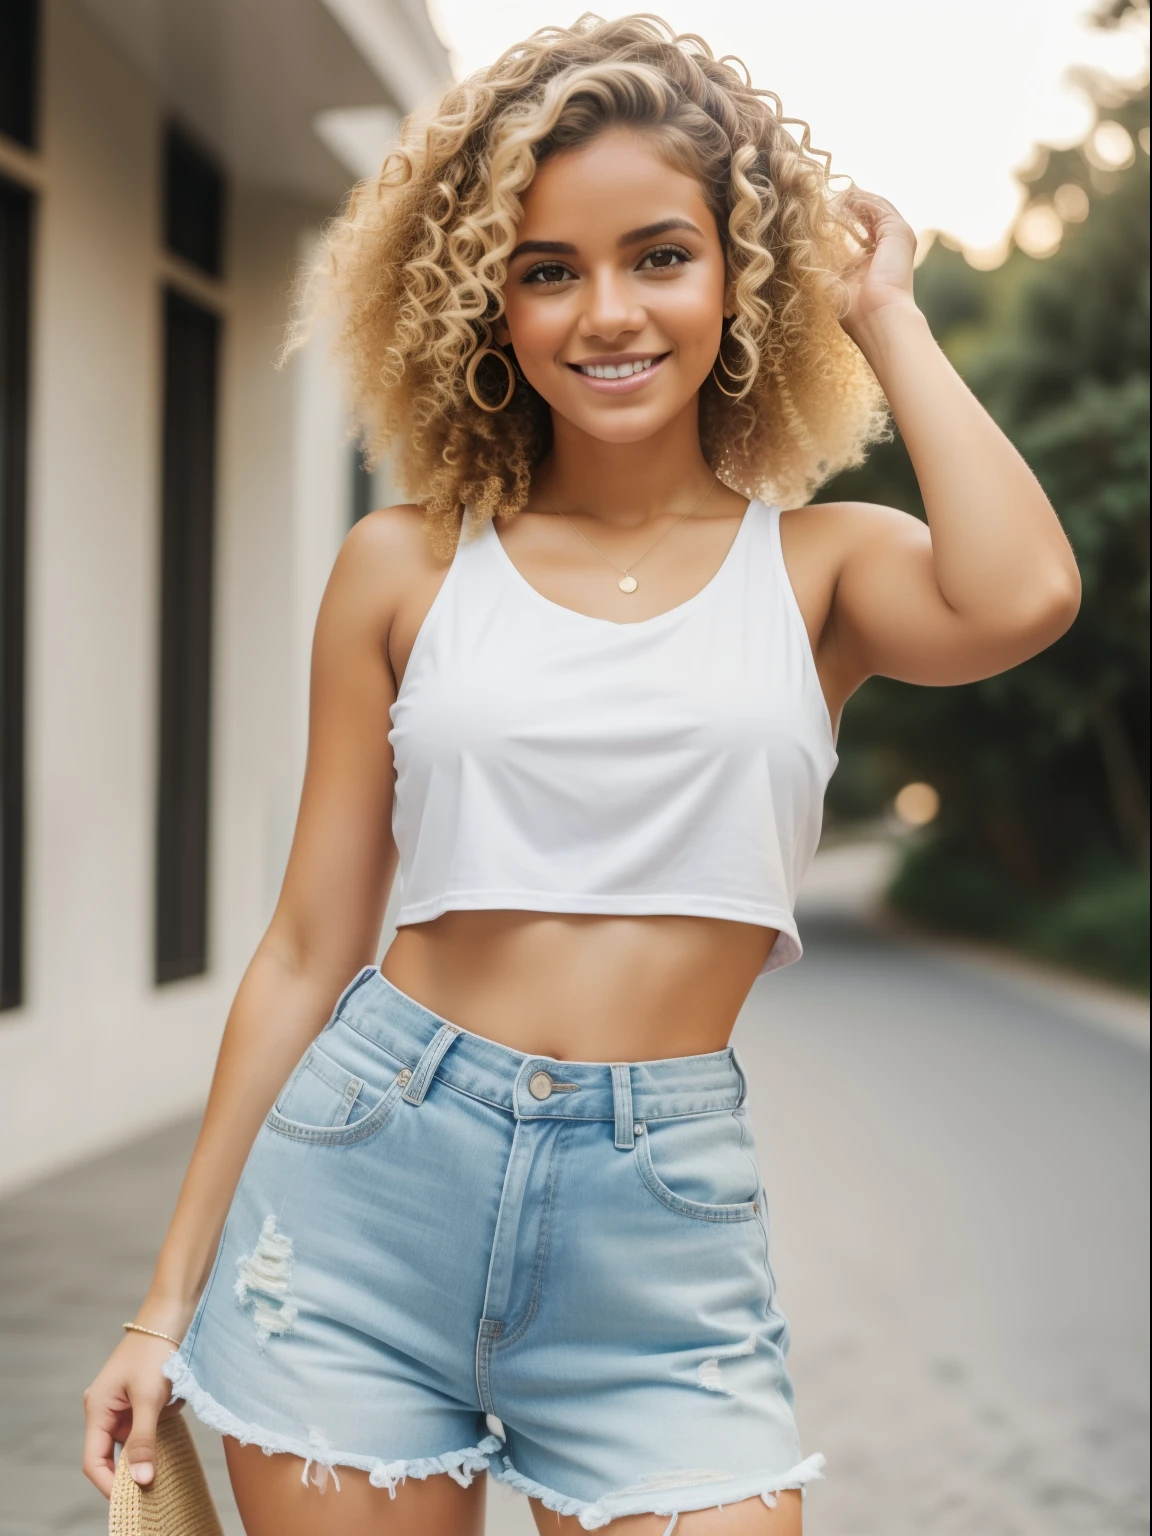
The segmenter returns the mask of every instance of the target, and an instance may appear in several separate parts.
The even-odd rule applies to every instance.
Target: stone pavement
[[[757,984],[735,1035],[752,1084],[752,1113],[772,1211],[774,1266],[794,1334],[792,1364],[805,1449],[828,1454],[827,1481],[811,1491],[805,1536],[1133,1536],[1148,1529],[1148,1192],[1147,1013],[1121,999],[1097,1006],[1083,989],[1029,983],[1027,975],[902,939],[813,902],[804,922],[805,961]],[[0,1202],[0,1536],[96,1536],[106,1528],[103,1502],[79,1474],[80,1396],[143,1292],[194,1131],[184,1123]],[[494,1489],[489,1536],[527,1536],[533,1529],[523,1501]],[[222,1508],[230,1508],[218,1446],[200,1436]],[[233,1512],[228,1536],[242,1536]]]
[[[0,1536],[102,1536],[107,1530],[107,1504],[79,1471],[83,1426],[81,1394],[121,1334],[120,1323],[131,1317],[146,1286],[194,1140],[196,1123],[187,1120],[0,1202]],[[244,1536],[230,1493],[220,1440],[189,1416],[228,1536]],[[535,1536],[525,1500],[506,1490],[490,1489],[489,1536]]]

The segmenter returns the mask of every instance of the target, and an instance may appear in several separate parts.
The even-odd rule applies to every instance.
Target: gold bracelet
[[[178,1351],[181,1347],[181,1343],[167,1334],[147,1328],[133,1322],[126,1322],[121,1325],[125,1331],[133,1331],[163,1340],[171,1344]]]

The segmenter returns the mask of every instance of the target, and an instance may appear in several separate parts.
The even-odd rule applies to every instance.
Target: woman
[[[107,1492],[118,1439],[139,1482],[150,1481],[156,1418],[172,1393],[222,1434],[245,1529],[279,1536],[480,1532],[485,1468],[529,1495],[539,1529],[796,1536],[803,1488],[822,1464],[798,1444],[742,1074],[727,1039],[754,978],[800,956],[792,902],[813,850],[843,702],[872,673],[935,686],[986,677],[1026,659],[1064,632],[1078,608],[1077,569],[1052,509],[1024,463],[943,358],[912,298],[913,231],[883,198],[830,191],[826,164],[785,127],[776,98],[649,18],[542,32],[449,94],[334,223],[316,279],[344,303],[343,343],[369,441],[394,445],[419,503],[373,513],[348,536],[316,624],[309,753],[298,824],[280,901],[230,1013],[203,1127],[148,1297],[87,1396],[86,1472]],[[884,395],[914,460],[929,526],[884,506],[804,503],[885,429]],[[404,891],[397,935],[378,970],[372,962],[397,861]]]

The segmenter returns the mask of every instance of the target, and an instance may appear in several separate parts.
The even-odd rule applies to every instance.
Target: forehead
[[[677,215],[688,217],[708,234],[715,234],[715,222],[697,178],[672,165],[653,135],[626,129],[609,129],[578,148],[562,150],[546,158],[522,197],[523,215],[518,233],[521,240],[539,237],[586,245],[603,238],[613,242],[621,232]]]

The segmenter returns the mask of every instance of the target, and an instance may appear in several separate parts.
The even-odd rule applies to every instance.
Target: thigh
[[[797,1489],[776,1494],[776,1508],[769,1508],[759,1497],[722,1508],[682,1513],[675,1524],[675,1536],[802,1536],[802,1495]],[[666,1536],[671,1516],[646,1514],[620,1518],[611,1522],[607,1529],[614,1536]],[[576,1517],[560,1517],[545,1508],[540,1501],[532,1499],[532,1510],[538,1531],[544,1536],[579,1536],[582,1530]]]
[[[483,1536],[486,1476],[474,1476],[470,1486],[465,1488],[443,1473],[421,1480],[409,1479],[397,1486],[393,1498],[387,1489],[370,1486],[367,1474],[348,1467],[328,1472],[323,1488],[303,1481],[304,1464],[300,1458],[287,1454],[266,1455],[256,1444],[243,1446],[226,1436],[224,1444],[230,1479],[247,1536]]]

